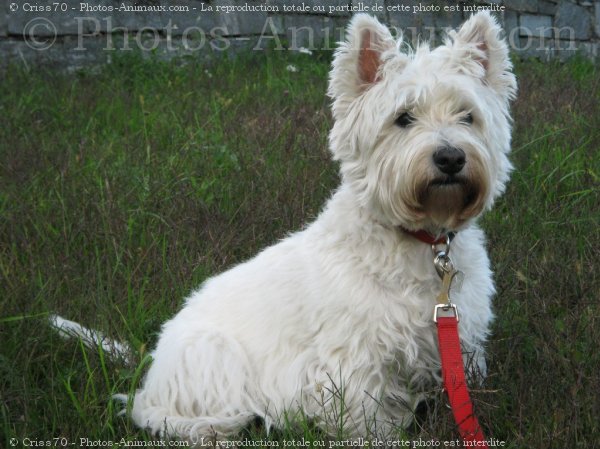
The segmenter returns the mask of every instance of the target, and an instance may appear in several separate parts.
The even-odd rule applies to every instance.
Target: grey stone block
[[[149,30],[151,29],[158,30],[164,27],[163,19],[163,12],[159,11],[148,12],[146,11],[115,11],[113,16],[118,26],[123,26],[131,31],[142,30]],[[173,4],[172,2],[166,2],[163,0],[146,0],[144,4],[136,0],[112,0],[119,5],[125,4],[128,7],[132,7],[159,6]],[[184,4],[185,0],[181,3]]]
[[[117,54],[122,57],[136,54],[146,58],[156,58],[160,60],[170,60],[180,58],[187,58],[196,60],[209,58],[221,44],[215,45],[214,41],[204,36],[181,36],[176,36],[169,40],[166,36],[153,35],[149,33],[139,33],[132,36],[132,32],[127,35],[116,35],[112,37],[112,44],[110,48],[106,48],[102,38],[97,36],[86,40],[86,53],[80,52],[78,59],[74,59],[76,51],[71,51],[71,70],[86,65],[85,60],[104,60],[109,64]],[[228,39],[227,44],[223,49],[223,53],[228,52],[235,45]]]
[[[461,12],[438,12],[434,17],[434,27],[426,27],[422,35],[427,37],[433,45],[437,45],[441,44],[450,31],[458,29],[464,21],[463,16]]]
[[[174,4],[188,9],[186,10],[161,12],[161,18],[160,25],[165,34],[173,39],[174,36],[189,35],[196,32],[202,32],[209,35],[217,25],[216,13],[203,10],[202,2],[187,0],[179,0],[174,3],[167,0],[162,0],[163,5]]]
[[[166,27],[168,23],[168,18],[163,21],[163,14],[160,10],[146,11],[136,10],[136,8],[153,7],[158,7],[167,5],[166,0],[147,0],[144,2],[137,2],[134,0],[98,0],[98,1],[85,3],[86,7],[81,9],[81,4],[77,2],[79,9],[77,18],[86,33],[91,34],[105,33],[124,34],[135,34],[141,30],[160,30]],[[182,6],[186,6],[190,4],[189,0],[182,0]],[[117,9],[123,6],[128,9],[123,10]],[[190,15],[194,13],[189,12]]]
[[[10,65],[20,65],[24,64],[29,66],[29,64],[34,62],[37,52],[28,46],[23,40],[7,38],[9,39],[0,39],[0,68]]]
[[[85,67],[89,67],[95,65],[101,65],[107,62],[107,53],[102,50],[104,43],[102,40],[96,40],[90,39],[87,51],[74,51],[77,45],[77,36],[67,36],[59,38],[50,48],[43,51],[37,51],[28,46],[24,41],[18,40],[4,40],[0,41],[0,66],[9,64],[24,65],[28,67],[37,66],[45,66],[56,70],[70,72]]]
[[[600,1],[596,1],[595,4],[595,32],[597,37],[600,37]]]
[[[434,15],[434,20],[435,26],[441,29],[449,29],[447,28],[457,29],[463,22],[463,17],[462,13],[458,12],[446,12],[442,11]]]
[[[431,11],[427,8],[437,7],[441,7],[442,5],[431,2],[432,3],[414,0],[408,1],[405,0],[403,3],[406,4],[411,5],[417,26],[421,28],[426,27],[434,27],[436,23],[436,17],[440,16],[445,13],[443,13],[443,8],[440,12]]]
[[[528,36],[533,36],[541,38],[549,38],[553,37],[552,18],[549,16],[532,15],[524,14],[519,17],[521,35]]]
[[[238,29],[240,34],[245,35],[260,35],[263,31],[265,27],[267,20],[269,16],[263,12],[259,12],[257,13],[252,13],[249,15],[241,14],[243,15],[238,15]]]
[[[147,31],[152,29],[159,30],[169,30],[173,35],[182,34],[187,27],[194,27],[203,26],[210,29],[214,27],[216,13],[202,11],[204,3],[196,0],[179,0],[175,3],[171,0],[147,0],[143,2],[134,0],[99,0],[93,4],[87,3],[95,8],[90,11],[84,11],[79,15],[84,16],[90,32],[127,33],[134,34],[139,30]],[[173,6],[181,7],[181,11],[150,11],[136,10],[136,8],[153,7],[157,9],[161,7],[166,8]],[[133,10],[116,10],[122,5]],[[112,7],[112,11],[106,10]]]
[[[538,12],[538,4],[537,0],[504,0],[504,4],[507,9],[518,11],[527,12]]]
[[[538,2],[538,12],[541,14],[554,16],[556,12],[557,8],[557,4],[550,1],[540,0]]]
[[[508,10],[502,14],[503,22],[503,27],[506,35],[509,36],[513,30],[517,29],[519,25],[517,12]]]
[[[104,65],[109,61],[109,56],[115,52],[105,50],[106,41],[102,36],[90,39],[85,43],[86,47],[86,51],[80,51],[74,50],[79,46],[80,42],[76,36],[67,36],[60,40],[47,52],[39,55],[39,64],[46,66],[52,66],[64,71],[71,72],[85,68]]]
[[[252,35],[247,35],[233,36],[224,34],[222,29],[218,28],[210,35],[215,39],[212,45],[218,51],[223,52],[230,46],[236,45],[238,47],[244,42],[256,41],[258,45],[258,49],[265,49],[271,47],[278,49],[285,49],[283,39],[286,33],[283,16],[272,16],[266,18],[263,27],[260,32]],[[227,44],[223,43],[227,40]]]
[[[563,56],[563,54],[573,54],[577,52],[578,45],[578,41],[573,40],[561,40],[555,39],[554,45],[556,49],[558,58],[561,60],[568,58],[568,56]]]
[[[77,4],[75,0],[65,0],[58,3],[54,7],[53,2],[40,2],[38,6],[50,7],[51,11],[31,11],[22,7],[26,4],[25,3],[15,2],[19,7],[14,11],[10,11],[10,15],[7,26],[7,34],[17,36],[41,36],[45,37],[69,34],[76,35],[79,30],[79,24],[76,17],[82,14],[76,8]],[[66,10],[62,11],[59,5],[66,4]]]
[[[552,42],[546,39],[530,38],[522,38],[519,45],[515,49],[517,53],[520,56],[524,58],[536,58],[546,62],[556,56],[556,51]]]
[[[402,33],[405,42],[409,43],[414,46],[421,41],[435,41],[439,34],[437,28],[442,26],[446,27],[452,27],[452,24],[442,25],[444,22],[444,13],[424,12],[413,13],[412,6],[410,11],[393,11],[389,12],[389,22],[391,27]]]
[[[282,50],[286,48],[284,19],[283,16],[272,16],[267,18],[262,32],[257,35],[249,36],[233,36],[227,39],[231,41],[238,49],[243,42],[256,42],[253,46],[257,46],[256,50],[263,50],[269,48],[273,48],[277,50]],[[221,42],[217,47],[219,51],[223,52],[223,46]]]
[[[238,36],[243,35],[257,35],[261,33],[264,27],[268,16],[266,11],[255,11],[249,12],[245,11],[239,12],[226,12],[222,11],[217,13],[216,21],[218,25],[226,30],[225,34]],[[243,7],[250,3],[236,0],[216,0],[210,4],[219,7]]]
[[[588,40],[591,36],[591,17],[586,8],[568,2],[564,2],[559,5],[555,18],[555,27],[559,30],[562,30],[573,31],[574,38],[580,40]],[[556,32],[562,35],[560,31]]]
[[[8,35],[8,22],[9,8],[8,3],[4,3],[0,5],[0,37],[4,37]]]
[[[260,31],[260,33],[256,33],[259,37],[265,35],[286,35],[285,21],[284,16],[268,16],[265,20]]]
[[[389,25],[397,28],[402,30],[406,28],[412,27],[416,27],[415,17],[411,11],[406,12],[402,11],[390,11],[389,14]]]
[[[345,26],[346,22],[342,19],[336,19],[332,17],[320,16],[285,16],[285,32],[289,48],[298,50],[301,46],[310,49],[328,49],[327,46],[333,47],[334,43],[343,40],[345,35]]]

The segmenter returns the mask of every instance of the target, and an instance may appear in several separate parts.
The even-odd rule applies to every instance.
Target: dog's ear
[[[459,55],[458,61],[462,70],[482,79],[499,93],[505,95],[508,99],[513,98],[516,92],[516,81],[514,76],[511,72],[512,66],[509,56],[508,47],[504,39],[500,37],[502,30],[493,16],[486,10],[473,15],[462,26],[458,31],[449,34],[453,41],[453,48]]]
[[[381,73],[380,69],[385,59],[385,53],[390,50],[395,50],[396,44],[388,28],[383,25],[375,18],[366,14],[358,14],[353,17],[348,26],[347,30],[346,41],[340,44],[335,53],[332,70],[330,74],[328,94],[334,99],[334,114],[341,113],[345,106],[363,92],[381,79]]]

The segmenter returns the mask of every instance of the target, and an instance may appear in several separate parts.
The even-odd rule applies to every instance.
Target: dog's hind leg
[[[183,437],[192,441],[218,434],[227,435],[237,432],[256,416],[265,412],[252,399],[250,380],[254,379],[245,352],[239,343],[219,330],[191,329],[168,322],[153,355],[154,360],[141,389],[137,391],[133,400],[132,417],[139,426],[149,428],[152,432]]]

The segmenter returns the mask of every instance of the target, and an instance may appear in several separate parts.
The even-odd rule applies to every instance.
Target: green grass
[[[154,61],[120,60],[96,74],[60,75],[10,70],[0,84],[0,297],[0,446],[9,447],[10,438],[44,440],[59,437],[107,441],[140,440],[151,438],[118,414],[110,395],[134,389],[143,373],[148,348],[154,344],[161,323],[179,309],[185,296],[207,277],[245,259],[313,219],[338,181],[336,168],[327,154],[327,133],[331,124],[325,92],[328,67],[327,55],[310,56],[276,52],[217,61],[206,67],[192,63],[183,67]],[[600,94],[598,69],[581,59],[565,65],[527,62],[516,65],[521,92],[514,106],[515,126],[513,159],[516,169],[505,195],[482,221],[488,235],[498,290],[495,306],[497,316],[489,346],[489,379],[482,390],[474,391],[478,412],[490,435],[512,448],[600,448],[600,350],[600,287],[597,254],[600,243]],[[115,363],[73,341],[63,341],[48,328],[45,317],[51,311],[92,326],[137,348],[139,367]],[[421,426],[411,430],[410,439],[456,439],[449,411],[437,402]],[[320,440],[324,437],[311,427],[290,427],[266,436],[260,426],[249,428],[244,436],[277,440]],[[291,62],[301,69],[295,74],[285,69]]]

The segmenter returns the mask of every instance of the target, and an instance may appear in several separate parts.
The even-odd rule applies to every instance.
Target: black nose
[[[466,162],[466,156],[463,150],[453,147],[441,147],[434,152],[433,157],[433,161],[440,171],[448,175],[452,175],[461,171]]]

